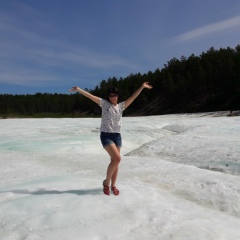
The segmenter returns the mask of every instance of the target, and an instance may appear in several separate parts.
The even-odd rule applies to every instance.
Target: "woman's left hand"
[[[148,83],[150,82],[144,82],[142,85],[143,89],[144,88],[152,89],[153,87]]]

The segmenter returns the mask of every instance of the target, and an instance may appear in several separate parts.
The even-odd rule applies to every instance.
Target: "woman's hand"
[[[153,88],[150,84],[149,86],[149,82],[144,82],[142,85],[143,89],[144,88],[152,89]]]
[[[72,87],[70,90],[69,88],[69,92],[72,92],[80,90],[79,89],[79,87],[76,86]]]

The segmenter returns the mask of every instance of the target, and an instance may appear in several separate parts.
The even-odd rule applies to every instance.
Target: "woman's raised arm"
[[[144,88],[152,89],[152,86],[148,84],[150,83],[146,82],[144,83],[143,83],[141,87],[134,92],[131,97],[128,98],[125,102],[125,108],[126,108],[134,101]]]
[[[70,88],[72,89],[69,89],[70,92],[74,92],[76,91],[80,93],[86,97],[90,99],[99,105],[100,105],[100,98],[96,96],[95,96],[88,92],[83,90],[77,86],[74,87]]]

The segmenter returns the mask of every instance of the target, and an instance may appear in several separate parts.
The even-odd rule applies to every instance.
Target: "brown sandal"
[[[104,185],[104,180],[103,182],[103,193],[106,195],[110,195],[110,187],[106,185]]]
[[[111,187],[111,189],[114,195],[117,195],[115,196],[119,195],[119,190],[115,187]]]

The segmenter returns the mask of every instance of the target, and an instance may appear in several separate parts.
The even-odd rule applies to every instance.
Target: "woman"
[[[102,144],[104,148],[108,153],[110,157],[110,163],[107,169],[106,178],[103,182],[103,191],[105,195],[110,195],[110,184],[111,186],[111,190],[114,195],[118,195],[119,191],[116,187],[116,182],[118,174],[118,167],[121,160],[120,151],[122,144],[121,133],[121,125],[122,113],[135,99],[141,92],[144,88],[151,89],[152,87],[147,81],[141,85],[141,87],[133,93],[133,95],[126,100],[118,104],[119,92],[116,88],[111,88],[108,93],[109,101],[102,99],[87,92],[76,86],[68,91],[72,92],[76,91],[79,92],[86,97],[90,99],[99,105],[102,109],[102,116],[100,132],[101,131],[100,137]]]

